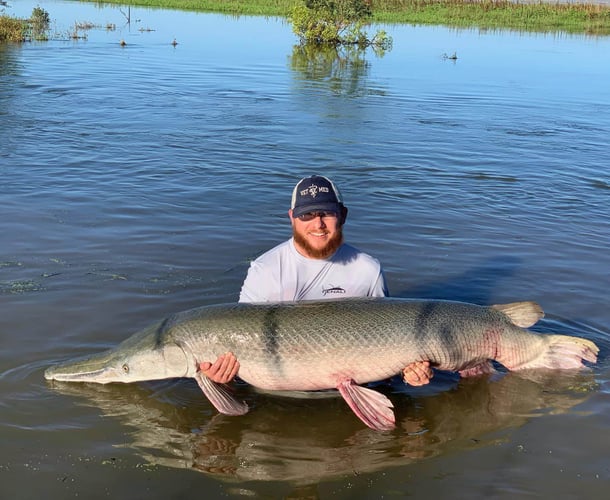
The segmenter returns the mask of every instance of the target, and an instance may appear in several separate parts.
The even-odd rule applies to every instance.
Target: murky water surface
[[[26,16],[37,3],[49,12],[63,40],[0,47],[0,339],[0,481],[3,498],[179,498],[229,496],[352,498],[423,496],[583,498],[602,498],[610,485],[610,394],[608,285],[610,281],[610,38],[393,26],[394,49],[382,56],[309,54],[297,47],[289,25],[277,19],[243,18],[132,8],[130,27],[119,8],[57,1],[13,2],[12,13]],[[515,376],[462,380],[441,373],[427,389],[391,388],[399,426],[393,433],[378,433],[363,427],[340,399],[285,399],[238,388],[254,409],[245,417],[219,417],[191,380],[125,385],[46,384],[42,370],[56,361],[106,348],[170,313],[200,305],[236,300],[249,260],[288,236],[287,207],[292,186],[301,176],[315,172],[330,175],[341,186],[350,210],[347,239],[382,260],[393,295],[495,303],[531,299],[541,303],[548,315],[535,329],[587,337],[601,345],[600,362],[588,373],[535,380]],[[83,40],[66,37],[75,21],[95,23]]]

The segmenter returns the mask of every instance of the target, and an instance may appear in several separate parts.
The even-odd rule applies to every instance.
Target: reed
[[[25,30],[24,21],[5,15],[0,15],[0,43],[5,42],[21,42],[25,40]]]

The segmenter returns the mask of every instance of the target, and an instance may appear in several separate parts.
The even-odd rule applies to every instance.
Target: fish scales
[[[377,430],[392,430],[395,420],[390,400],[380,393],[359,384],[386,379],[416,361],[426,360],[439,369],[457,371],[463,376],[474,376],[493,371],[492,359],[512,370],[537,369],[576,369],[584,367],[583,361],[595,362],[599,348],[589,340],[569,336],[536,334],[525,329],[542,317],[544,313],[536,303],[527,302],[490,306],[445,301],[383,298],[379,299],[356,299],[286,304],[236,304],[207,306],[179,313],[132,336],[112,350],[50,367],[45,372],[45,378],[50,380],[104,383],[117,382],[132,382],[178,377],[193,377],[218,411],[230,415],[240,415],[248,412],[248,405],[239,401],[221,384],[216,384],[199,371],[200,362],[213,360],[223,353],[233,352],[240,362],[239,377],[257,387],[270,390],[308,390],[336,388],[356,415],[368,426]]]
[[[277,390],[286,389],[299,390],[333,388],[338,378],[349,376],[359,384],[389,377],[411,362],[426,359],[442,369],[457,370],[476,361],[487,359],[488,349],[484,342],[480,316],[486,316],[485,321],[501,329],[511,328],[512,324],[501,314],[479,306],[459,303],[391,301],[327,301],[295,306],[259,305],[241,305],[194,310],[176,318],[178,331],[168,330],[167,335],[184,338],[184,342],[199,359],[213,359],[227,351],[233,352],[240,361],[240,378],[263,389]]]
[[[180,323],[180,335],[184,335],[191,350],[202,359],[214,359],[217,355],[229,351],[233,352],[240,361],[240,377],[252,384],[265,389],[285,389],[304,390],[334,387],[338,377],[350,375],[357,381],[369,381],[387,377],[399,371],[402,356],[396,356],[393,345],[397,340],[381,333],[373,329],[381,326],[380,322],[369,320],[357,308],[352,308],[333,319],[324,318],[329,313],[327,306],[321,309],[313,306],[305,308],[291,308],[268,306],[257,307],[241,306],[235,308],[197,311],[194,316]],[[204,330],[208,332],[204,337],[198,333]]]

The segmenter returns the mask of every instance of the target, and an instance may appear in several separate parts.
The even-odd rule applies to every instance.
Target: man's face
[[[343,242],[342,226],[345,215],[334,212],[327,212],[317,211],[307,214],[303,217],[293,217],[291,209],[289,213],[293,229],[293,235],[296,247],[299,252],[306,257],[316,259],[324,259],[332,256]]]

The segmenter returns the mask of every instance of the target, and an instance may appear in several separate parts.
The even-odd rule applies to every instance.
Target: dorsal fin
[[[533,325],[545,315],[541,307],[536,303],[532,301],[524,301],[505,304],[493,305],[490,307],[501,312],[508,316],[512,323],[520,327],[525,328],[529,327]]]

